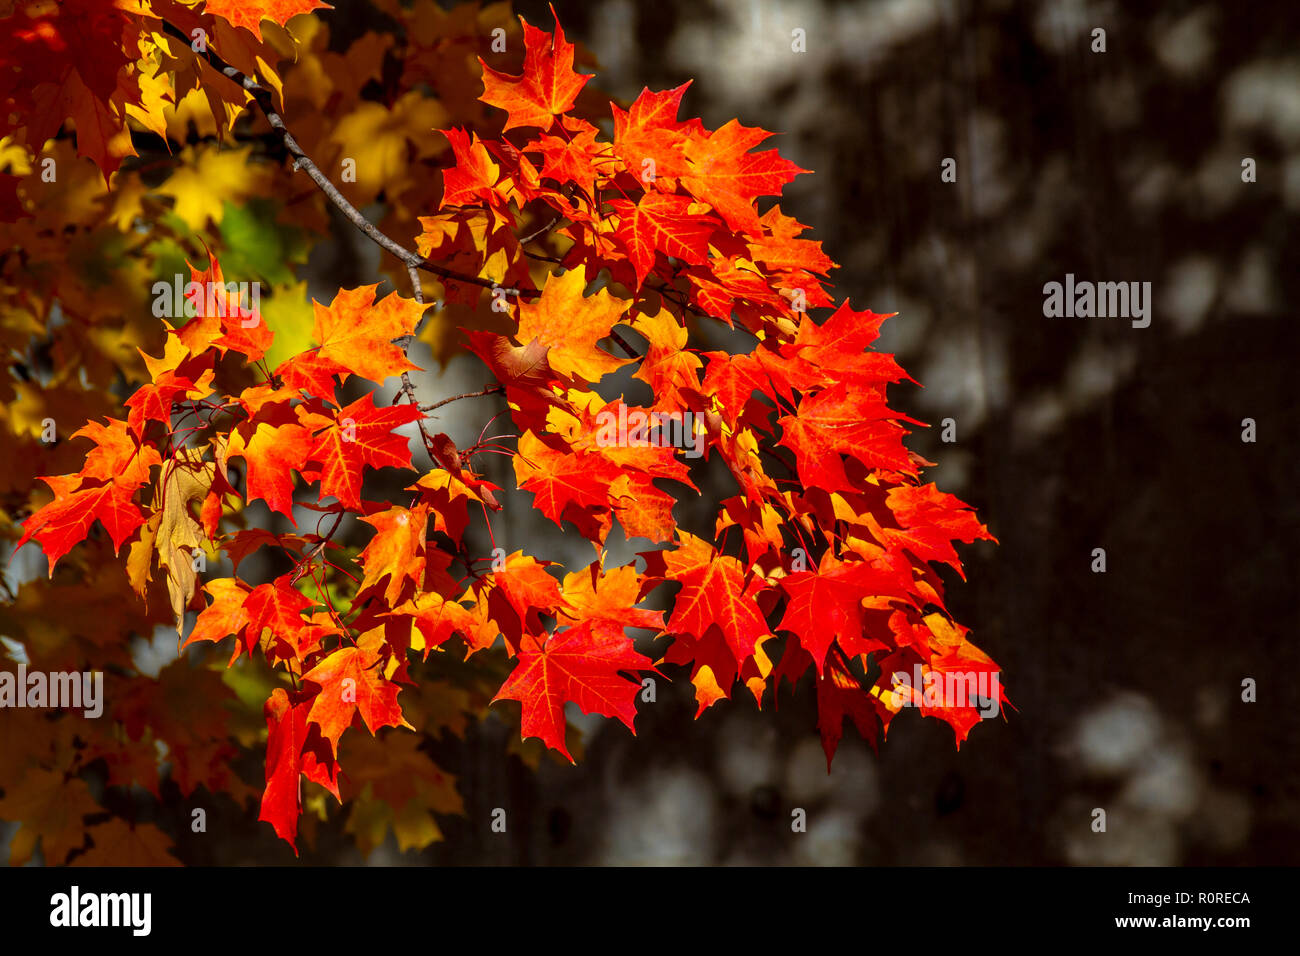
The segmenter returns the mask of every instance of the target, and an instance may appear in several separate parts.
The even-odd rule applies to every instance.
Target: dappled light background
[[[607,726],[591,738],[579,769],[547,765],[527,787],[534,811],[514,858],[536,862],[888,864],[1293,864],[1300,855],[1296,693],[1300,435],[1291,387],[1298,278],[1294,228],[1300,205],[1300,11],[1292,4],[1001,2],[758,0],[617,1],[555,5],[567,29],[597,54],[603,88],[624,97],[693,80],[683,110],[716,127],[732,117],[782,133],[770,143],[814,174],[797,178],[781,201],[842,266],[831,278],[855,307],[893,313],[881,341],[924,386],[893,389],[894,405],[933,425],[952,417],[957,441],[944,445],[935,426],[911,438],[941,486],[974,503],[1001,543],[965,548],[967,582],[949,576],[949,605],[1000,664],[1015,711],[977,727],[959,753],[945,724],[905,711],[877,756],[850,730],[827,776],[808,685],[757,712],[740,694],[695,722],[684,675],[638,718],[638,738]],[[1079,279],[1152,283],[1152,324],[1142,330],[1121,319],[1045,319],[1042,286],[1072,273]],[[791,808],[808,809],[809,833],[790,833]],[[519,12],[549,24],[544,3],[523,4]],[[943,158],[957,159],[957,183],[940,181]],[[1242,418],[1257,420],[1258,442],[1242,443]],[[1245,677],[1259,681],[1258,703],[1241,701]],[[1093,548],[1106,548],[1107,573],[1091,573]],[[1092,832],[1092,810],[1107,809],[1107,833]],[[1093,28],[1106,29],[1106,53],[1091,52]],[[1242,158],[1256,160],[1257,182],[1242,182]],[[790,50],[794,29],[806,31],[807,53]]]

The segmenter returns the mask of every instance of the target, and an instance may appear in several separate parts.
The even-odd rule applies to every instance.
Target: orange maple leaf
[[[524,72],[518,77],[498,72],[479,59],[483,69],[483,101],[508,111],[505,130],[523,126],[539,128],[544,132],[550,129],[555,116],[566,112],[572,108],[578,94],[592,77],[573,71],[575,47],[566,41],[563,30],[557,21],[553,37],[520,19],[523,25],[525,50]]]

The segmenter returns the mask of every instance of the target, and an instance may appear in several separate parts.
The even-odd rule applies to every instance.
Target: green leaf
[[[229,275],[252,276],[272,285],[291,284],[296,278],[291,265],[306,262],[306,248],[301,229],[276,222],[279,203],[266,199],[254,199],[240,206],[228,201],[224,202],[220,231],[224,251],[220,256],[223,272]]]
[[[265,357],[268,368],[273,369],[293,356],[310,348],[315,344],[312,337],[314,329],[314,310],[307,292],[307,282],[303,280],[295,283],[273,286],[269,295],[264,295],[260,303],[261,313],[267,325],[274,333],[274,340]]]

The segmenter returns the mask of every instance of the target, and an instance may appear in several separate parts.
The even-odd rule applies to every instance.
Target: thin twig
[[[562,215],[558,214],[547,223],[532,233],[519,239],[520,245],[524,245],[546,234],[563,219]]]
[[[407,371],[403,371],[401,375],[402,387],[402,393],[411,405],[419,409],[419,403],[414,386]],[[418,428],[426,453],[433,462],[437,462],[431,437],[425,426],[424,418],[422,415],[417,421]],[[419,305],[423,305],[424,301],[419,274],[415,265],[408,263],[408,272],[412,285],[413,295]],[[412,336],[407,336],[407,342],[402,346],[404,351],[409,349]]]
[[[418,270],[422,270],[443,278],[478,286],[518,298],[531,299],[540,296],[540,290],[501,286],[492,280],[447,269],[408,249],[385,234],[344,197],[337,187],[308,156],[288,129],[275,107],[269,90],[210,50],[201,53],[213,68],[248,92],[273,129],[280,135],[287,151],[294,157],[294,168],[303,170],[349,221],[378,245],[406,264],[414,298],[421,305],[424,301]],[[404,395],[409,403],[426,412],[464,396],[457,396],[423,407],[419,405],[414,386],[407,372],[402,372],[401,389],[394,402]],[[611,337],[630,358],[641,358],[640,353],[615,330],[611,330]],[[437,461],[431,440],[422,417],[417,423],[425,449],[431,459]],[[563,218],[557,215],[542,228],[521,239],[521,246],[546,233]],[[190,38],[172,24],[165,23],[166,32],[187,44]],[[397,340],[405,352],[410,347],[414,336],[404,336]],[[684,302],[678,305],[685,310]]]
[[[346,199],[334,184],[307,155],[288,129],[272,102],[270,91],[209,49],[202,53],[212,67],[248,92],[273,129],[280,135],[288,152],[294,157],[294,168],[303,170],[347,219],[377,244],[404,262],[410,270],[420,269],[442,277],[500,291],[513,297],[532,298],[540,295],[540,291],[501,286],[489,279],[460,273],[435,264],[393,240],[372,223]],[[171,23],[165,23],[166,32],[188,44],[190,39]]]
[[[434,264],[390,238],[372,223],[344,197],[337,187],[306,154],[288,129],[274,105],[269,91],[237,68],[227,63],[210,49],[203,53],[210,65],[249,93],[271,126],[281,137],[287,150],[294,158],[294,168],[303,170],[347,219],[379,246],[406,263],[414,299],[423,306],[424,300],[418,270],[422,269],[446,278],[501,290],[506,294],[526,298],[541,294],[535,291],[496,286],[494,282],[475,276],[462,275]],[[409,374],[404,371],[401,375],[401,396],[405,396],[411,405],[419,407],[419,401]],[[426,452],[432,461],[437,461],[430,436],[421,417],[418,421],[418,427]],[[188,38],[170,23],[164,25],[168,33],[188,43]],[[403,336],[399,340],[404,351],[408,350],[414,336]]]
[[[480,391],[466,393],[449,397],[431,404],[420,406],[420,410],[424,412],[429,412],[458,400],[466,398],[484,396],[492,394],[498,394],[504,391],[504,386],[499,384],[486,386]]]
[[[314,558],[324,550],[337,530],[345,513],[341,510],[336,513],[334,522],[329,531],[311,548],[303,554],[292,570],[291,584],[295,584],[309,569]],[[319,531],[319,521],[317,527]]]

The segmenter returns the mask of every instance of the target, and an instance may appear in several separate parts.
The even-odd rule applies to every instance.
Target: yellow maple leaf
[[[211,220],[215,223],[221,219],[223,201],[228,200],[237,203],[253,196],[265,194],[270,182],[270,168],[250,162],[252,146],[239,149],[220,149],[209,144],[198,148],[188,147],[181,153],[179,166],[156,191],[175,200],[175,213],[194,231],[203,231]]]
[[[427,155],[434,151],[432,130],[448,125],[450,117],[440,103],[417,91],[412,91],[399,98],[390,108],[372,101],[364,101],[336,124],[330,138],[341,150],[343,161],[354,161],[355,180],[348,192],[354,200],[369,201],[381,191],[400,192],[411,179],[413,171],[408,155],[408,142],[416,146],[418,155]]]
[[[524,345],[535,339],[548,349],[547,358],[552,369],[562,375],[574,376],[593,382],[627,364],[629,359],[620,359],[597,347],[597,341],[608,336],[628,307],[628,303],[613,296],[603,288],[590,297],[582,295],[587,283],[584,266],[579,266],[561,275],[550,275],[539,299],[534,303],[521,302],[519,306],[519,326],[515,338]]]

